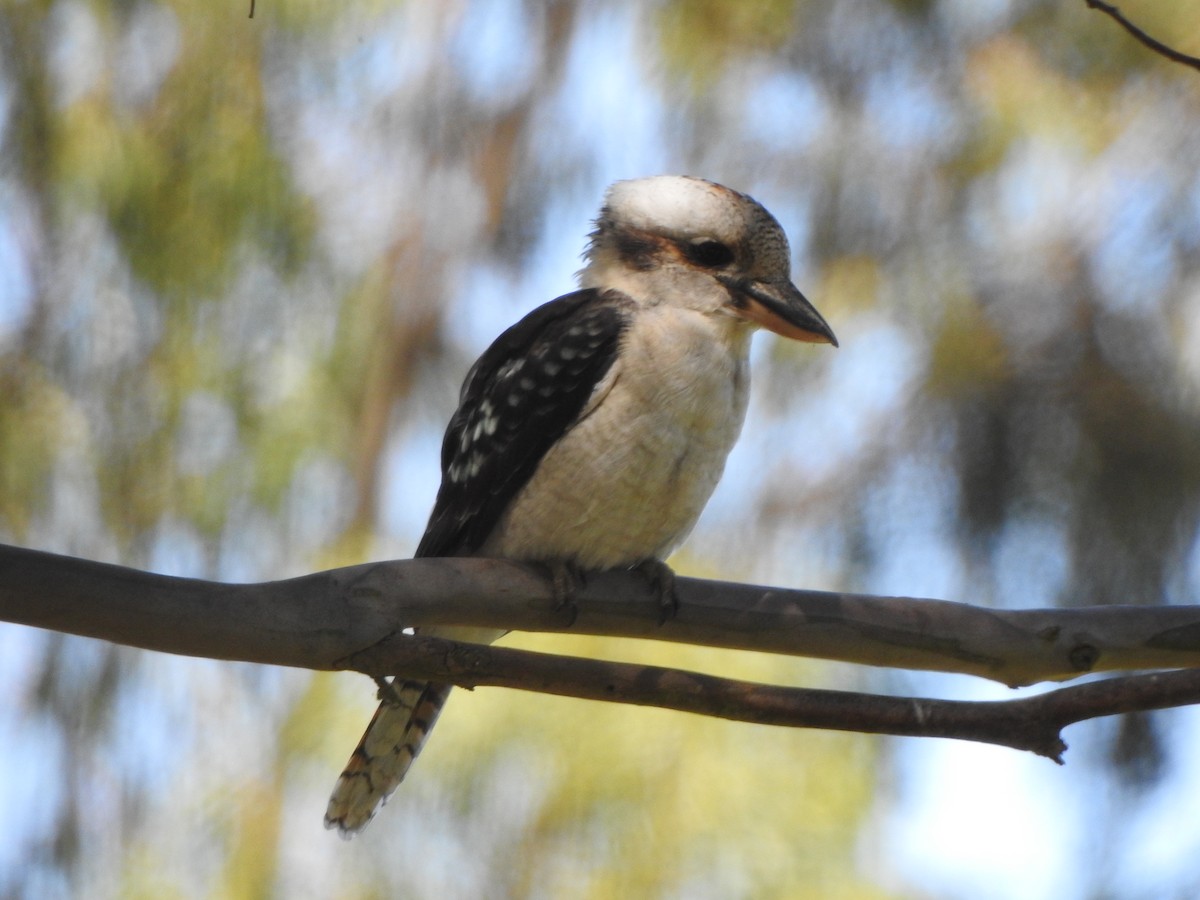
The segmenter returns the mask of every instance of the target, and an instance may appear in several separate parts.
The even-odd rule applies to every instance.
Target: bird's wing
[[[618,292],[587,289],[562,296],[534,310],[498,337],[471,369],[463,386],[458,407],[449,424],[442,447],[442,481],[430,520],[415,555],[421,557],[471,555],[482,546],[506,508],[533,475],[545,453],[582,417],[594,393],[615,363],[623,333],[628,325],[630,300]]]

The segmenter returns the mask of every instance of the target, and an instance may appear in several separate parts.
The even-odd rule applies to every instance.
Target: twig
[[[652,666],[575,658],[502,647],[488,647],[423,636],[394,635],[341,661],[344,667],[372,675],[401,671],[405,677],[443,681],[466,687],[499,686],[585,699],[650,706],[763,724],[907,736],[938,737],[987,743],[1037,753],[1061,764],[1066,745],[1059,734],[1063,727],[1083,720],[1138,710],[1158,709],[1200,703],[1200,671],[1192,670],[1113,678],[1060,689],[1036,696],[1005,701],[965,702],[774,686]]]
[[[1200,70],[1200,59],[1180,52],[1162,43],[1150,36],[1125,17],[1117,7],[1097,0],[1085,0],[1087,7],[1097,9],[1111,17],[1136,39],[1151,50],[1175,62]]]

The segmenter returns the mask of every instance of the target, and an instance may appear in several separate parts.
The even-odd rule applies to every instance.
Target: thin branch
[[[523,631],[579,633],[651,639],[833,659],[868,665],[972,674],[1015,686],[1048,680],[1067,680],[1088,672],[1200,667],[1200,606],[1093,607],[1062,610],[994,610],[943,601],[784,589],[683,578],[675,580],[680,607],[675,618],[660,624],[657,598],[639,574],[615,572],[590,575],[572,610],[560,609],[546,574],[537,567],[486,559],[428,559],[371,563],[262,584],[229,584],[171,577],[0,544],[0,620],[79,634],[164,652],[317,669],[336,669],[339,660],[411,626],[464,625]]]
[[[1045,694],[1006,701],[964,702],[766,685],[646,665],[582,659],[509,648],[482,646],[429,637],[396,634],[343,660],[341,666],[371,675],[400,671],[407,677],[448,682],[465,687],[497,686],[585,699],[650,706],[763,724],[907,736],[939,737],[981,742],[1033,752],[1061,763],[1066,746],[1059,733],[1065,726],[1100,716],[1200,703],[1200,671],[1193,670],[1114,678],[1059,689]]]
[[[1150,36],[1125,17],[1117,7],[1097,0],[1084,0],[1089,8],[1096,9],[1108,15],[1124,28],[1127,32],[1149,49],[1175,62],[1200,70],[1200,59],[1180,52],[1162,43]]]

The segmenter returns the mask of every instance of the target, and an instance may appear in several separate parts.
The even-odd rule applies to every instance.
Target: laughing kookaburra
[[[789,247],[783,229],[767,210],[748,196],[696,177],[665,176],[618,182],[609,189],[587,251],[580,289],[537,308],[499,337],[470,369],[445,436],[441,455],[442,483],[416,557],[469,556],[501,557],[585,571],[659,564],[687,537],[715,487],[741,427],[747,406],[749,341],[756,325],[797,340],[838,344],[831,329],[790,280]],[[385,697],[330,798],[325,823],[348,836],[360,830],[404,777],[446,701],[451,685],[397,679],[382,692]],[[422,632],[472,642],[492,642],[500,631],[444,627]]]

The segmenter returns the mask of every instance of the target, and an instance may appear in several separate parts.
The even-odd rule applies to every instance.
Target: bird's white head
[[[706,312],[732,315],[796,340],[838,344],[828,324],[790,281],[790,249],[783,229],[771,214],[751,197],[716,183],[689,176],[657,176],[618,182],[609,188],[586,255],[587,265],[580,276],[584,287],[616,288],[643,302],[673,302]]]

